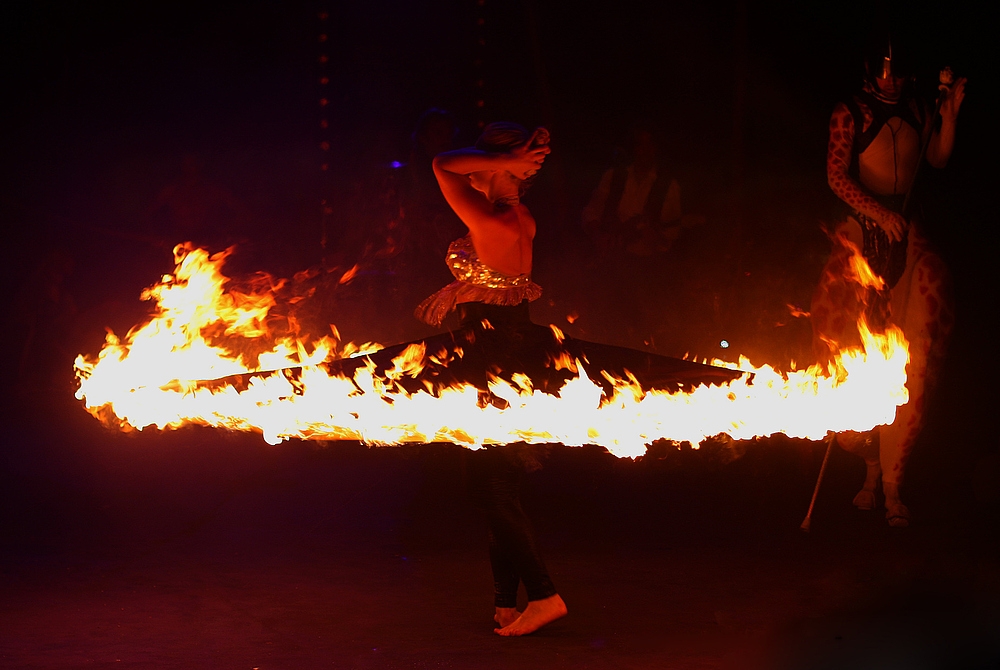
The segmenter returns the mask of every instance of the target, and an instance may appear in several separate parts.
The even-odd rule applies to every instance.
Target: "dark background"
[[[809,667],[810,657],[849,667],[874,648],[899,658],[953,659],[959,647],[996,661],[997,442],[993,425],[995,266],[996,59],[987,11],[962,2],[935,8],[874,3],[581,3],[465,0],[430,3],[170,3],[22,2],[6,5],[2,23],[3,119],[0,212],[4,225],[5,350],[11,352],[4,389],[0,667],[122,667],[205,667],[422,667],[505,667],[507,663],[567,667],[746,667],[760,654],[760,667]],[[777,437],[744,445],[742,459],[725,449],[672,450],[633,463],[596,450],[553,447],[527,498],[573,614],[516,652],[489,639],[487,570],[478,526],[461,498],[461,454],[444,445],[376,450],[348,444],[264,446],[258,438],[199,430],[124,436],[104,429],[73,401],[72,360],[77,353],[97,353],[107,326],[122,334],[146,314],[138,293],[171,269],[170,240],[147,213],[164,187],[178,179],[185,156],[197,156],[203,175],[239,205],[218,241],[239,243],[228,268],[235,275],[262,270],[286,277],[306,268],[349,262],[380,221],[360,203],[377,200],[392,161],[405,161],[415,121],[428,106],[446,107],[458,117],[461,143],[472,143],[479,122],[505,119],[551,128],[554,151],[526,201],[539,222],[535,273],[547,296],[533,307],[535,321],[557,323],[570,334],[675,355],[749,357],[756,363],[810,362],[809,321],[789,317],[788,305],[806,307],[830,246],[820,227],[835,215],[824,172],[827,121],[833,105],[861,83],[861,48],[872,26],[889,20],[913,51],[920,91],[932,93],[936,69],[946,64],[970,79],[950,167],[923,175],[920,187],[929,232],[955,276],[957,320],[948,366],[908,473],[907,493],[916,521],[906,535],[889,531],[877,511],[861,519],[848,504],[864,472],[859,461],[835,449],[812,536],[798,532],[824,446]],[[599,291],[582,279],[598,276],[579,237],[579,212],[635,117],[659,121],[689,210],[706,217],[669,252],[666,273],[610,278]],[[389,299],[375,273],[361,276],[329,317],[350,340],[406,338],[420,332],[405,301]],[[620,297],[639,295],[659,318],[654,338],[605,309]],[[482,627],[465,622],[486,612]]]
[[[917,192],[933,211],[926,224],[967,297],[993,288],[987,254],[993,248],[991,162],[996,133],[990,120],[993,74],[985,15],[961,3],[940,10],[875,4],[613,3],[583,10],[570,3],[464,1],[429,3],[175,3],[123,8],[97,3],[15,3],[4,21],[7,102],[2,200],[12,256],[2,276],[16,290],[46,256],[63,250],[73,257],[72,295],[83,312],[114,297],[126,302],[170,267],[172,239],[149,212],[161,190],[178,179],[185,155],[197,157],[204,177],[240,205],[214,243],[241,242],[232,272],[266,270],[286,277],[336,256],[344,264],[379,217],[358,204],[378,199],[390,162],[407,160],[409,136],[420,114],[433,105],[451,110],[460,122],[460,143],[472,143],[480,123],[504,118],[551,127],[555,152],[529,198],[540,224],[536,273],[555,305],[542,306],[536,320],[560,321],[571,310],[586,312],[588,300],[559,279],[578,261],[579,213],[635,118],[653,118],[664,129],[671,166],[683,185],[686,211],[706,215],[709,224],[668,262],[699,278],[666,294],[635,276],[621,282],[686,315],[669,330],[679,336],[655,346],[661,353],[784,358],[802,358],[806,326],[768,333],[776,322],[787,322],[787,303],[805,307],[829,246],[819,224],[832,220],[835,201],[824,183],[826,124],[833,105],[860,84],[862,46],[873,27],[890,24],[917,63],[918,89],[931,95],[937,69],[946,63],[971,80],[952,163],[945,172],[928,171]],[[599,314],[589,314],[576,334],[614,338]],[[684,327],[714,309],[713,322]],[[410,306],[400,304],[397,322],[408,322]],[[718,350],[723,337],[736,345],[729,353]],[[973,302],[965,314],[973,321],[981,315]],[[107,261],[114,259],[116,280],[110,282]],[[641,332],[623,344],[643,346]],[[324,221],[322,200],[334,210]],[[776,336],[784,347],[766,350]],[[357,338],[373,336],[347,326]]]

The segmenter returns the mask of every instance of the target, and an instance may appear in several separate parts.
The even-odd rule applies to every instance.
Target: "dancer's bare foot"
[[[861,489],[853,499],[853,504],[858,510],[867,511],[873,510],[876,505],[875,490]]]
[[[891,505],[887,505],[886,518],[890,526],[900,528],[908,527],[910,522],[910,513],[906,505],[899,503]]]
[[[567,608],[561,597],[557,594],[548,598],[529,602],[525,610],[515,621],[504,627],[495,629],[496,633],[503,636],[519,636],[529,634],[537,630],[543,626],[567,614]]]
[[[496,612],[493,620],[502,628],[508,626],[515,621],[520,615],[522,613],[515,608],[508,608],[496,607]]]
[[[876,503],[875,493],[881,478],[881,467],[877,452],[873,454],[869,453],[865,456],[866,468],[866,478],[862,490],[858,492],[853,501],[854,506],[861,510],[874,510]]]
[[[899,483],[883,481],[883,490],[885,497],[886,517],[890,526],[899,528],[908,527],[910,520],[910,513],[906,505],[901,502],[899,494]]]

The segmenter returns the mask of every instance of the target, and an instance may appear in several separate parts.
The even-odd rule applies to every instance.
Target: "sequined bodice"
[[[529,274],[523,274],[512,276],[503,274],[494,270],[483,263],[479,258],[472,241],[471,236],[466,236],[453,241],[449,247],[446,261],[453,276],[458,280],[485,287],[499,289],[505,289],[530,284],[531,280]]]

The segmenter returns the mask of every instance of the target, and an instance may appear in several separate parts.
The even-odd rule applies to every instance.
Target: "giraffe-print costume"
[[[877,270],[888,283],[883,292],[863,288],[850,277],[848,262],[857,249],[865,249],[866,258],[871,256],[872,229],[894,214],[888,205],[904,197],[916,173],[921,137],[930,135],[929,123],[921,131],[913,126],[913,119],[921,117],[914,104],[899,102],[900,114],[886,118],[882,108],[882,128],[875,127],[876,113],[858,97],[852,106],[840,103],[831,117],[827,164],[830,189],[855,211],[832,230],[833,250],[814,295],[811,309],[815,350],[820,361],[828,360],[838,347],[860,344],[856,320],[866,310],[873,328],[890,323],[901,328],[909,343],[910,360],[907,367],[908,403],[898,409],[893,423],[866,434],[840,434],[838,444],[864,457],[868,468],[865,484],[853,501],[860,509],[874,508],[875,492],[881,477],[889,523],[896,526],[908,526],[909,512],[898,497],[906,462],[921,428],[928,397],[933,389],[943,361],[954,318],[947,267],[913,224],[898,246],[897,263],[884,254],[885,264]],[[858,146],[855,119],[861,120],[867,145]],[[881,305],[882,323],[872,323],[872,303]],[[888,240],[882,230],[876,230],[883,240]]]

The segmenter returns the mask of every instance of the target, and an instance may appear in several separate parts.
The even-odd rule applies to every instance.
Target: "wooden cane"
[[[940,82],[938,87],[939,93],[935,102],[935,106],[930,125],[930,133],[926,139],[922,138],[919,156],[915,172],[905,196],[901,214],[905,217],[910,204],[916,179],[921,170],[934,129],[940,114],[941,107],[950,90],[951,82],[945,83],[946,70],[949,81],[952,76],[951,68],[946,68],[940,72],[939,78]]]
[[[811,525],[811,518],[820,487],[824,476],[828,461],[835,438],[836,433],[830,433],[825,439],[827,446],[807,513],[799,528],[805,532],[809,532]]]

